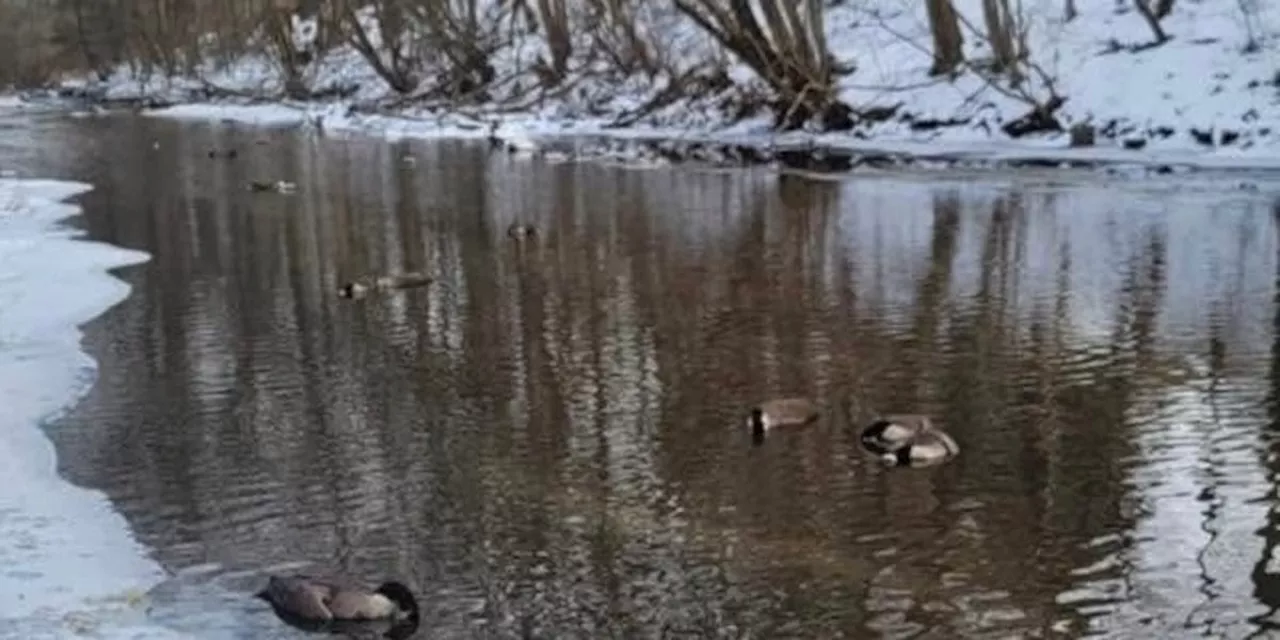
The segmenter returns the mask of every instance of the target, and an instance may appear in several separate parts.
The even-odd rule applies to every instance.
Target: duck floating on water
[[[960,447],[950,435],[936,427],[928,416],[909,414],[881,416],[862,430],[861,439],[863,446],[869,451],[880,456],[883,461],[894,466],[929,466],[941,463],[958,455]]]
[[[753,443],[762,444],[767,432],[778,427],[800,427],[815,421],[819,415],[817,407],[810,399],[798,397],[766,400],[751,408],[747,422],[751,432]]]
[[[369,278],[362,278],[345,283],[338,288],[339,297],[354,299],[363,298],[372,291],[386,291],[426,286],[434,280],[430,277],[420,273],[404,273],[398,274],[385,275]]]
[[[295,191],[297,187],[295,183],[281,180],[272,182],[256,181],[251,181],[249,185],[249,190],[253,192],[265,192],[274,191],[280,193],[291,193]]]
[[[535,227],[531,225],[523,223],[512,223],[507,229],[507,235],[512,238],[518,240],[533,238],[537,236],[537,231]]]
[[[413,592],[402,583],[395,581],[384,582],[375,588],[346,577],[320,577],[307,575],[279,576],[269,576],[267,585],[254,596],[269,603],[277,616],[290,625],[309,631],[343,631],[380,629],[384,637],[396,639],[406,638],[416,630],[420,619],[419,606]]]

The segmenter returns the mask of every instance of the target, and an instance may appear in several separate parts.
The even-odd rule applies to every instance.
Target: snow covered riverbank
[[[191,567],[175,575],[165,570],[133,535],[128,523],[101,491],[72,485],[59,474],[56,450],[42,429],[85,395],[98,374],[96,362],[81,348],[80,326],[126,298],[131,287],[108,272],[112,269],[147,262],[151,255],[81,238],[82,232],[59,222],[79,212],[76,205],[63,201],[89,189],[89,185],[66,181],[0,177],[0,404],[5,410],[0,415],[0,639],[49,640],[77,637],[104,640],[159,640],[299,637],[277,621],[267,606],[247,595],[264,579],[257,570],[235,572],[223,567]],[[266,570],[297,568],[287,563]]]
[[[981,69],[993,54],[983,34],[982,0],[958,0],[967,63],[956,77],[930,77],[931,39],[923,1],[866,0],[827,3],[827,42],[837,64],[853,70],[837,79],[840,98],[861,114],[878,113],[847,132],[776,134],[766,113],[734,117],[724,112],[730,98],[712,91],[690,94],[663,106],[660,97],[673,82],[669,73],[641,79],[604,72],[594,62],[582,61],[566,89],[523,100],[533,74],[527,61],[543,52],[546,45],[533,36],[518,40],[492,56],[498,79],[486,101],[465,106],[404,98],[389,91],[370,65],[347,44],[335,48],[312,63],[307,74],[314,91],[342,88],[347,97],[334,101],[284,102],[225,98],[229,94],[278,95],[282,82],[275,63],[266,56],[246,56],[225,67],[202,69],[198,77],[140,83],[121,71],[103,86],[107,98],[124,99],[144,96],[182,104],[151,113],[170,117],[227,119],[265,124],[310,123],[330,132],[356,131],[400,137],[481,137],[493,132],[521,148],[536,147],[536,137],[572,135],[602,136],[614,142],[595,146],[591,155],[658,155],[622,141],[659,140],[679,143],[669,156],[691,155],[688,143],[714,143],[740,156],[745,146],[772,159],[779,150],[818,147],[834,151],[841,165],[889,165],[917,158],[972,164],[1130,164],[1171,167],[1280,169],[1280,7],[1268,3],[1181,0],[1160,23],[1169,40],[1155,45],[1151,28],[1130,1],[1083,3],[1077,16],[1065,21],[1062,0],[1028,0],[1017,18],[1026,27],[1027,57],[1038,71],[1015,88]],[[737,94],[760,90],[750,69],[726,56],[683,15],[645,16],[656,49],[673,70],[695,68],[702,61],[720,58]],[[1062,130],[1011,138],[1002,128],[1048,98],[1050,88],[1066,100],[1055,115]],[[1070,149],[1069,128],[1084,124],[1091,126],[1096,145]],[[224,98],[209,103],[210,86]]]
[[[101,493],[73,486],[58,476],[53,448],[40,427],[86,392],[95,373],[95,362],[79,348],[80,326],[127,296],[129,287],[106,270],[148,260],[147,254],[74,238],[78,231],[57,226],[57,221],[77,212],[77,207],[59,201],[88,189],[88,185],[58,181],[0,178],[0,397],[6,410],[0,417],[0,565],[0,630],[23,634],[3,637],[47,637],[45,633],[60,635],[140,610],[136,606],[141,594],[166,575],[131,536],[127,524]]]

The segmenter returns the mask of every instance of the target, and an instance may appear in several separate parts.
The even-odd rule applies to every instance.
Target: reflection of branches
[[[1272,334],[1268,375],[1268,390],[1266,408],[1268,420],[1263,432],[1259,434],[1261,446],[1259,450],[1260,463],[1266,468],[1270,487],[1263,499],[1273,502],[1277,499],[1277,479],[1280,475],[1280,458],[1271,454],[1275,434],[1280,432],[1280,260],[1277,259],[1273,281],[1272,304]],[[1280,509],[1265,509],[1264,521],[1256,533],[1263,539],[1262,547],[1250,573],[1250,577],[1253,584],[1252,596],[1267,607],[1267,611],[1251,617],[1249,621],[1260,627],[1254,636],[1264,636],[1268,630],[1274,630],[1278,627],[1272,620],[1273,614],[1280,609],[1280,575],[1271,568],[1280,547]],[[1271,222],[1276,243],[1280,245],[1280,199],[1272,204]]]
[[[912,332],[915,344],[905,355],[911,362],[935,351],[935,331],[940,323],[949,284],[953,273],[960,227],[960,199],[956,193],[934,195],[932,235],[926,271],[919,283]],[[923,390],[926,380],[916,379],[914,383],[917,398]],[[925,371],[922,362],[914,362],[913,371]]]

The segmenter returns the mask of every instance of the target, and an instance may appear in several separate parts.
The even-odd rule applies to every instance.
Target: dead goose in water
[[[874,421],[862,431],[861,441],[865,449],[878,455],[888,464],[899,466],[927,466],[940,463],[959,454],[958,444],[950,435],[936,428],[929,416],[904,414],[884,416]]]
[[[748,423],[754,444],[762,443],[767,431],[781,427],[796,427],[805,425],[817,419],[818,413],[816,405],[806,398],[792,397],[765,401],[751,408]]]
[[[346,283],[339,287],[338,292],[339,297],[354,299],[365,297],[371,290],[384,291],[396,289],[403,289],[424,286],[432,282],[432,278],[421,273],[406,273],[400,274],[385,275],[372,278],[363,278]]]
[[[419,606],[411,590],[403,584],[395,581],[388,581],[375,588],[346,578],[323,578],[305,575],[290,576],[270,576],[267,585],[254,596],[270,604],[274,612],[285,622],[305,630],[338,629],[334,626],[344,624],[389,623],[392,627],[385,633],[386,637],[405,638],[415,630],[419,622]]]

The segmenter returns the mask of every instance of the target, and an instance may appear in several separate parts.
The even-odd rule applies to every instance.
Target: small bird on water
[[[538,231],[532,225],[520,223],[512,223],[507,230],[507,235],[513,239],[520,240],[536,237]]]
[[[420,273],[404,273],[362,278],[348,282],[340,286],[337,292],[339,297],[354,299],[362,298],[372,291],[386,291],[396,289],[404,289],[424,286],[432,282],[432,278]]]
[[[780,427],[797,427],[806,425],[818,418],[819,413],[815,404],[807,398],[793,397],[767,400],[751,408],[747,423],[751,431],[753,443],[758,445],[763,443],[767,431]]]
[[[280,193],[291,193],[295,192],[297,188],[297,184],[287,181],[279,180],[274,182],[250,181],[248,189],[252,192],[263,192],[274,191]]]
[[[411,590],[402,583],[394,581],[384,582],[375,588],[346,577],[321,577],[306,575],[270,576],[267,585],[254,596],[269,603],[277,616],[290,625],[307,631],[369,629],[368,623],[382,623],[391,625],[383,635],[389,638],[405,638],[416,630],[420,620],[419,605]]]

